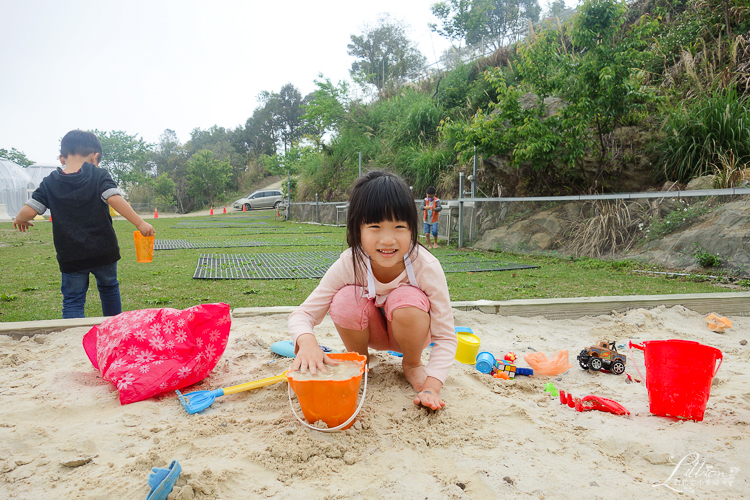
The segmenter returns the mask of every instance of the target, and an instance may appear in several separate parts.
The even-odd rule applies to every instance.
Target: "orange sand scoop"
[[[711,313],[705,318],[708,323],[708,328],[713,331],[719,333],[724,333],[726,328],[732,328],[732,323],[728,318],[724,317],[720,317],[713,313]]]
[[[525,361],[534,371],[534,375],[541,375],[552,376],[562,374],[573,366],[569,361],[567,350],[563,349],[553,354],[550,360],[543,352],[527,353],[523,355]]]

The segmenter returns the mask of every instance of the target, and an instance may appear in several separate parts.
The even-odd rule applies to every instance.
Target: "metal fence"
[[[750,189],[733,188],[594,195],[511,198],[464,198],[444,201],[438,224],[438,239],[458,247],[470,246],[481,249],[517,252],[552,252],[599,257],[638,247],[639,251],[665,254],[662,261],[665,266],[686,267],[700,253],[715,254],[725,260],[728,268],[738,269],[742,275],[750,272]],[[346,224],[347,202],[306,203],[292,203],[286,214],[290,220],[341,226]],[[673,242],[671,248],[659,248],[653,241],[679,231],[685,230],[685,236]],[[733,210],[721,207],[731,202],[740,202]],[[716,218],[702,217],[718,210]],[[418,208],[423,200],[414,200]]]
[[[450,219],[455,219],[447,230],[446,238],[451,239],[455,233],[457,244],[461,248],[466,243],[475,241],[487,232],[544,209],[550,209],[563,204],[567,207],[562,221],[569,222],[590,218],[596,209],[592,202],[602,203],[621,200],[624,206],[632,208],[631,213],[644,224],[644,230],[649,230],[646,226],[653,225],[669,220],[671,214],[682,212],[690,218],[697,214],[690,209],[697,204],[713,200],[713,205],[736,199],[750,200],[750,189],[740,188],[681,191],[630,193],[545,197],[479,198],[465,198],[446,203],[451,206]]]
[[[160,213],[178,213],[178,209],[177,205],[159,206],[155,206],[154,203],[129,203],[135,212],[140,213],[153,213],[157,208]]]

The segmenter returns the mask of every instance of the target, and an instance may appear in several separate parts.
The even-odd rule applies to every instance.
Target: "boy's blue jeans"
[[[72,273],[62,273],[61,291],[63,295],[63,318],[84,318],[86,297],[89,286],[89,273],[93,274],[96,280],[102,306],[103,316],[113,316],[122,312],[121,300],[117,275],[117,263],[115,263]]]
[[[438,222],[430,224],[425,222],[424,225],[424,234],[429,236],[430,232],[431,232],[434,237],[437,238],[438,234]]]

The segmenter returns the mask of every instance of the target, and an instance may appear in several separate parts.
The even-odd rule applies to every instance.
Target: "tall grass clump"
[[[569,244],[569,249],[577,256],[598,257],[604,254],[617,251],[625,251],[631,248],[639,236],[640,217],[632,215],[628,204],[621,200],[594,200],[585,205],[579,217],[570,223],[567,232],[572,238]]]
[[[390,149],[396,149],[415,144],[423,144],[436,138],[438,125],[443,116],[442,106],[435,101],[431,99],[429,95],[411,90],[407,90],[388,100],[380,102],[373,106],[380,108],[385,108],[384,118],[385,120],[381,127],[383,139],[389,143]]]
[[[404,176],[410,181],[413,186],[414,198],[422,198],[429,186],[435,186],[440,174],[451,168],[454,158],[454,153],[445,147],[440,145],[428,144],[422,147],[416,147],[402,153],[402,159],[405,163],[401,170]],[[440,198],[444,197],[446,193],[437,193]]]
[[[739,96],[734,86],[723,90],[715,91],[711,96],[688,105],[685,109],[674,113],[668,119],[665,126],[666,136],[659,147],[660,163],[663,167],[663,174],[667,180],[684,183],[708,173],[713,173],[713,165],[722,164],[721,157],[726,158],[730,151],[740,163],[750,160],[750,113],[747,96]]]

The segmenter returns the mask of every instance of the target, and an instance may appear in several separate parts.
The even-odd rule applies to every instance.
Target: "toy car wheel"
[[[585,370],[588,369],[588,362],[586,359],[582,358],[578,358],[580,367]]]
[[[620,361],[616,361],[612,363],[612,365],[610,371],[615,374],[619,375],[625,372],[625,364]]]
[[[601,370],[602,366],[602,360],[598,358],[594,357],[592,357],[589,362],[589,369],[594,370],[592,371],[597,371]]]

